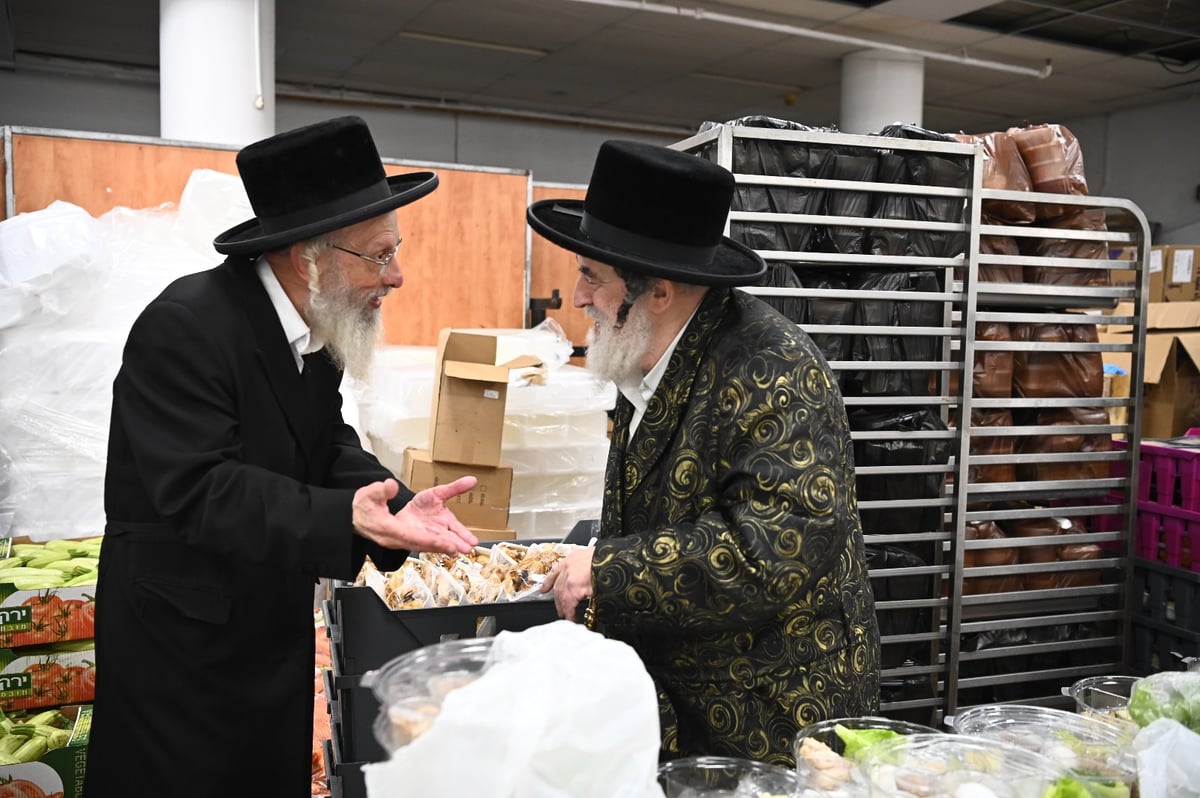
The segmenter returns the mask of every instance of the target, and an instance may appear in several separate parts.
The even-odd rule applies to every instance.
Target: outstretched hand
[[[353,524],[357,534],[389,549],[407,549],[411,551],[431,551],[451,554],[468,552],[479,540],[457,519],[447,505],[448,501],[474,488],[477,481],[474,476],[466,476],[452,482],[420,491],[398,512],[392,515],[386,503],[399,492],[399,483],[393,479],[373,483],[357,490],[353,502]]]

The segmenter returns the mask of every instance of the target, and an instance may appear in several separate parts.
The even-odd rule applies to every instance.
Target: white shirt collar
[[[314,335],[289,298],[265,258],[260,256],[256,263],[256,271],[275,310],[292,351],[298,370],[303,371],[303,356],[323,349],[324,343],[319,337]]]

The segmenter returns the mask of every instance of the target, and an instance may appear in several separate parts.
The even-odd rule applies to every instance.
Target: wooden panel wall
[[[546,315],[556,320],[575,346],[585,345],[587,331],[591,324],[583,310],[575,308],[572,303],[573,290],[578,276],[578,267],[575,254],[555,245],[536,233],[532,233],[530,253],[530,294],[531,298],[550,297],[556,287],[562,298],[562,309],[547,311]],[[586,187],[570,187],[539,185],[535,183],[532,189],[533,203],[545,199],[583,199]]]
[[[56,200],[71,202],[96,217],[118,206],[136,209],[154,207],[166,202],[177,203],[193,170],[204,168],[236,175],[235,152],[175,145],[88,139],[15,133],[12,138],[13,199],[16,213],[42,209]]]
[[[399,256],[405,276],[404,286],[384,300],[384,321],[388,343],[436,345],[438,330],[447,327],[522,328],[525,320],[525,212],[529,175],[461,171],[438,168],[439,187],[432,195],[399,209],[400,230],[405,239]],[[417,168],[388,167],[389,174],[421,170]]]
[[[405,242],[399,255],[406,283],[386,299],[383,312],[385,339],[392,344],[435,345],[442,327],[523,327],[525,318],[526,227],[524,218],[530,175],[438,167],[440,186],[434,193],[397,211]],[[13,202],[17,213],[42,209],[57,199],[73,203],[97,217],[115,207],[146,208],[177,202],[193,170],[205,168],[237,175],[234,150],[207,149],[162,143],[92,139],[58,135],[13,133],[12,164],[3,165],[13,169]],[[389,165],[385,169],[392,174],[425,169],[419,166]]]

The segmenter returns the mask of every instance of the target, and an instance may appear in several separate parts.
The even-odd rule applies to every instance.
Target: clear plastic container
[[[984,737],[1012,744],[1047,757],[1096,795],[1106,797],[1131,792],[1137,780],[1137,763],[1132,741],[1137,728],[1126,728],[1102,720],[1048,707],[1012,704],[993,704],[972,707],[956,715],[950,723],[959,734]]]
[[[958,798],[981,794],[996,798],[1039,798],[1047,787],[1064,774],[1061,768],[1051,760],[1037,753],[996,739],[958,734],[913,734],[876,744],[865,750],[860,758],[859,767],[867,783],[867,795],[873,798]]]
[[[838,727],[855,731],[886,731],[900,735],[923,734],[938,734],[938,730],[931,727],[905,721],[873,716],[861,716],[829,719],[812,724],[801,729],[794,738],[793,746],[797,774],[803,784],[835,798],[856,798],[867,795],[865,779],[857,767],[858,750],[852,749],[848,754],[846,744],[838,732]]]
[[[746,759],[710,756],[687,758],[669,761],[659,766],[658,780],[668,798],[794,798],[800,795],[803,786],[795,773],[778,766]]]
[[[389,754],[427,731],[440,712],[442,701],[450,692],[476,680],[488,668],[493,637],[452,640],[423,647],[391,660],[380,668],[364,675],[363,685],[370,688],[380,703],[380,710],[373,726],[375,737]]]
[[[1141,681],[1141,677],[1133,676],[1115,675],[1113,676],[1092,676],[1077,681],[1065,692],[1075,701],[1077,713],[1086,716],[1118,720],[1133,723],[1127,711],[1128,703],[1136,684]]]

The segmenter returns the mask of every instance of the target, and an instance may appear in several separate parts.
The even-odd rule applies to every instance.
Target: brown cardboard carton
[[[1148,302],[1160,302],[1163,298],[1163,283],[1162,252],[1157,257],[1151,257],[1157,264],[1157,269],[1146,268],[1149,274],[1149,282],[1147,288]],[[1135,287],[1140,273],[1136,267],[1128,269],[1115,269],[1110,272],[1110,282],[1112,286],[1129,287]],[[1129,246],[1109,248],[1109,260],[1130,261],[1137,261],[1139,257],[1138,247]]]
[[[445,329],[440,333],[431,417],[430,448],[434,461],[490,466],[499,465],[501,444],[510,369],[538,366],[539,358],[525,355],[497,364],[498,338],[492,335]]]
[[[451,500],[448,505],[460,522],[474,531],[477,527],[490,531],[505,530],[507,526],[513,474],[512,467],[505,464],[493,466],[468,465],[435,461],[429,451],[409,447],[404,453],[401,481],[414,492],[450,482],[463,476],[472,475],[478,480],[474,489]],[[480,539],[506,539],[492,537]]]
[[[1168,438],[1182,435],[1189,427],[1200,426],[1200,302],[1156,303],[1149,305],[1146,320],[1147,330],[1144,356],[1143,401],[1140,409],[1142,435],[1146,438]],[[1102,342],[1129,343],[1131,334],[1130,327],[1111,327],[1099,337]],[[1131,371],[1132,352],[1105,352],[1105,361]],[[1123,303],[1113,312],[1119,315],[1131,313],[1129,305]]]
[[[1189,302],[1196,298],[1197,267],[1200,267],[1200,260],[1197,256],[1200,248],[1188,246],[1162,246],[1163,292],[1162,301],[1177,302]]]
[[[1167,255],[1167,246],[1153,246],[1150,251],[1147,266],[1150,277],[1150,285],[1147,297],[1147,302],[1164,302],[1164,292],[1165,278],[1164,265]]]
[[[481,541],[516,540],[516,531],[506,528],[502,529],[498,529],[474,527],[468,527],[473,534]]]

